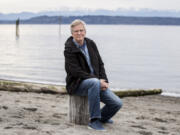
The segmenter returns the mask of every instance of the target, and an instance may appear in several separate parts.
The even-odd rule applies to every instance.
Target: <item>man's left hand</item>
[[[106,90],[109,86],[109,85],[104,79],[100,79],[101,86],[101,90]]]

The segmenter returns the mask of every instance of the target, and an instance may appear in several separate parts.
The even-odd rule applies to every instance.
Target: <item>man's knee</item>
[[[117,102],[116,100],[116,105],[118,109],[122,108],[123,104],[122,100],[120,98]]]
[[[92,78],[84,80],[87,81],[85,82],[92,86],[95,85],[99,85],[100,83],[99,79],[95,78]]]

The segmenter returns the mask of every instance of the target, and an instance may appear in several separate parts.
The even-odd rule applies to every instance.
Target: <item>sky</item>
[[[146,8],[157,10],[173,10],[180,11],[180,0],[0,0],[0,13],[16,13],[26,11],[34,12],[47,11],[54,11],[64,9],[76,10],[77,9],[86,9],[90,10],[101,9],[115,10],[119,8],[129,9],[133,9],[137,10],[141,9]]]

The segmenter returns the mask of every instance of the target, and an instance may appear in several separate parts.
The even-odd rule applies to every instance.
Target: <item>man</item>
[[[114,94],[114,93],[110,91],[107,77],[105,72],[104,65],[95,43],[90,39],[85,37],[86,35],[86,27],[85,29],[86,23],[81,20],[74,20],[71,24],[71,32],[72,36],[68,38],[65,44],[64,57],[65,55],[65,69],[67,73],[66,82],[66,88],[69,94],[73,94],[81,96],[88,96],[89,109],[90,117],[89,128],[91,128],[97,130],[105,130],[102,124],[103,123],[114,123],[111,119],[122,106],[122,103],[119,97]],[[100,101],[104,103],[105,105],[101,110],[100,106]]]

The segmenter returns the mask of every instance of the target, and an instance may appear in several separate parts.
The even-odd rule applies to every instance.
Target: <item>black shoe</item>
[[[92,122],[91,121],[88,125],[88,128],[100,131],[106,131],[103,126],[101,122],[99,121],[101,120],[96,120]]]

